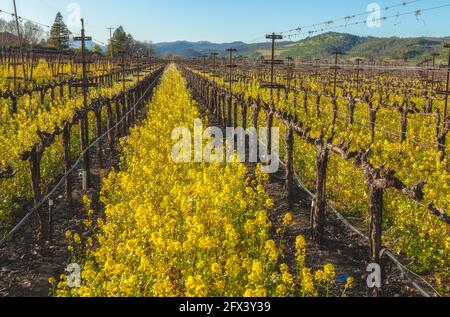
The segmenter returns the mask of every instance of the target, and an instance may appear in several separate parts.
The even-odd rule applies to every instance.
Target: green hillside
[[[307,38],[297,42],[285,42],[277,45],[277,56],[284,57],[290,56],[298,58],[313,59],[317,58],[324,59],[330,58],[333,52],[337,49],[343,53],[349,58],[356,58],[386,60],[398,60],[419,61],[424,59],[430,57],[432,53],[439,53],[442,55],[438,58],[438,62],[447,62],[448,56],[448,50],[444,49],[443,45],[450,42],[450,38],[433,38],[429,37],[415,38],[399,38],[395,37],[389,38],[362,37],[344,33],[338,33],[331,32],[316,36]],[[256,45],[248,45],[240,51],[241,54],[249,57],[270,56],[270,44],[258,44]]]

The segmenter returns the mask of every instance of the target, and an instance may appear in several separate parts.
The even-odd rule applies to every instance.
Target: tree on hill
[[[70,32],[67,27],[63,20],[63,16],[59,11],[56,16],[55,21],[51,28],[49,41],[49,45],[52,47],[59,49],[64,50],[69,48],[70,34]]]
[[[111,55],[111,51],[113,56],[118,56],[121,52],[125,52],[126,55],[139,57],[142,56],[149,56],[154,55],[154,48],[152,42],[146,42],[136,41],[131,34],[127,34],[122,26],[116,29],[113,35],[111,42],[108,46],[108,55]]]
[[[123,27],[121,26],[115,30],[111,42],[108,47],[108,51],[110,54],[112,49],[112,52],[113,56],[117,56],[122,52],[131,53],[131,49],[133,41],[133,37],[125,32]]]
[[[134,41],[132,46],[132,50],[134,54],[137,58],[142,56],[147,57],[155,55],[155,51],[154,46],[152,42],[148,42]]]

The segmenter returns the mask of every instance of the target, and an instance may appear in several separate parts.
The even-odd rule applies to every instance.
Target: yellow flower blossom
[[[293,221],[293,214],[289,212],[287,212],[283,220],[283,225],[285,226],[289,226]]]

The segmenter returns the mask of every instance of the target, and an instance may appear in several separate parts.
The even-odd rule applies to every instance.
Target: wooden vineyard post
[[[113,125],[113,117],[111,101],[109,98],[107,101],[106,107],[107,105],[107,121],[108,139],[110,151],[112,154],[114,151],[114,131],[112,131]]]
[[[229,64],[225,66],[229,69],[229,75],[228,73],[229,78],[224,82],[229,83],[229,89],[228,106],[227,123],[227,127],[231,127],[233,123],[232,118],[234,101],[233,94],[233,85],[236,81],[233,77],[233,69],[237,68],[237,64],[234,64],[234,60],[233,55],[237,50],[233,48],[226,49],[229,54]]]
[[[435,90],[436,83],[440,82],[436,80],[436,58],[441,54],[435,53],[433,53],[432,56],[431,81],[428,76],[427,80],[427,95],[429,99],[429,100],[426,111],[427,113],[432,114],[433,112],[433,93]],[[429,89],[430,91],[429,93],[428,91]]]
[[[373,167],[368,160],[368,156],[371,150],[367,150],[358,160],[360,165],[364,173],[369,199],[369,210],[370,214],[369,235],[370,257],[370,262],[381,266],[382,236],[383,209],[384,199],[383,201],[384,190],[387,186],[382,177],[382,167],[376,168]],[[374,289],[374,296],[380,296],[382,289]],[[381,281],[384,279],[381,275]]]
[[[211,115],[219,121],[218,114],[219,105],[217,91],[217,87],[215,84],[213,87],[213,103],[211,111]]]
[[[410,112],[409,105],[409,101],[405,101],[405,104],[399,110],[401,113],[401,127],[400,138],[400,142],[403,143],[406,141],[407,135],[408,119],[408,115]]]
[[[333,88],[333,98],[336,99],[337,93],[337,86],[338,82],[337,78],[338,74],[338,70],[341,68],[338,65],[338,58],[341,53],[342,52],[336,49],[333,53],[334,55],[334,66],[330,69],[332,69],[334,73]]]
[[[438,149],[442,154],[442,159],[444,159],[446,155],[446,138],[450,130],[450,117],[448,116],[449,106],[450,84],[450,44],[446,44],[444,47],[449,49],[449,56],[447,70],[446,91],[438,91],[438,94],[445,95],[444,111],[442,121],[443,119],[443,127],[439,131],[437,139],[438,143]]]
[[[323,245],[324,229],[324,224],[326,208],[326,186],[327,172],[329,152],[327,145],[321,137],[316,143],[317,151],[316,174],[315,191],[314,204],[312,218],[312,238],[315,245],[320,249],[321,249]]]
[[[289,125],[287,128],[286,141],[286,179],[285,184],[288,194],[287,196],[290,210],[294,204],[294,192],[295,188],[294,179],[294,132],[293,127]]]
[[[210,54],[213,60],[213,66],[212,70],[213,74],[212,75],[213,79],[212,92],[212,108],[210,111],[214,112],[212,114],[217,116],[218,112],[218,107],[219,107],[218,103],[217,86],[216,78],[218,78],[217,71],[217,58],[220,54],[216,52],[214,52]]]
[[[376,186],[377,185],[370,184],[368,186],[370,202],[370,233],[369,231],[370,241],[371,259],[373,263],[380,264],[380,255],[382,243],[382,224],[383,202],[383,189]]]
[[[371,142],[374,143],[376,138],[376,132],[375,127],[377,118],[377,114],[381,106],[382,105],[376,105],[378,106],[374,108],[373,106],[373,102],[371,99],[368,101],[370,124]]]
[[[128,102],[129,114],[128,127],[130,128],[134,123],[135,104],[135,92],[132,90],[128,92]]]
[[[133,105],[132,120],[132,125],[135,125],[137,121],[137,113],[139,109],[138,99],[139,101],[138,92],[138,88],[135,88],[133,91]]]
[[[272,142],[273,144],[272,135],[272,131],[274,119],[274,113],[272,108],[268,110],[267,115],[267,138],[267,155],[269,159],[272,154]]]
[[[383,196],[384,192],[383,188],[379,187],[372,182],[368,184],[369,197],[370,201],[370,218],[369,239],[370,249],[371,263],[377,264],[381,266],[382,235],[383,206]],[[382,288],[375,288],[373,293],[375,297],[381,296]],[[380,276],[381,281],[381,285],[383,285],[383,276]],[[381,274],[383,274],[383,270],[381,270]]]
[[[137,102],[138,101],[137,94],[137,88],[136,88],[131,91],[130,99],[131,97],[131,121],[130,126],[133,126],[136,122],[136,115],[138,107]]]
[[[50,89],[50,97],[52,102],[54,102],[55,98],[55,87],[53,83]]]
[[[121,51],[120,53],[121,57],[121,64],[118,65],[121,67],[122,79],[121,77],[122,85],[122,116],[123,120],[122,125],[122,136],[127,134],[128,132],[129,122],[128,105],[127,101],[130,102],[127,99],[126,86],[126,82],[131,82],[132,80],[126,78],[126,74],[128,70],[128,69],[125,58],[126,53],[125,51]]]
[[[361,68],[361,63],[363,60],[359,58],[357,59],[356,60],[357,64],[356,73],[357,73],[356,77],[357,89],[356,96],[359,97],[360,90],[362,81],[361,79],[361,75],[360,74],[362,70],[363,72],[363,68]]]
[[[65,183],[65,193],[68,204],[71,205],[72,201],[72,190],[71,175],[67,173],[71,167],[70,156],[70,125],[67,123],[65,123],[63,128],[63,132],[62,136],[63,140],[63,153],[65,169],[65,172],[67,175],[64,181]]]
[[[129,93],[129,109],[130,113],[129,124],[129,128],[133,126],[135,122],[135,113],[136,107],[135,103],[136,99],[135,90],[131,90]]]
[[[227,98],[225,93],[223,91],[222,96],[222,118],[223,126],[226,126],[227,124],[227,114],[226,116],[227,110]]]
[[[128,91],[126,94],[126,101],[128,117],[127,118],[127,131],[129,131],[131,126],[132,126],[133,105],[133,95],[132,91]]]
[[[139,67],[136,72],[137,73],[132,76],[137,77],[138,81],[138,85],[137,88],[133,89],[132,94],[133,98],[132,103],[133,110],[132,111],[132,122],[133,124],[137,122],[137,112],[139,111],[142,101],[137,102],[139,99],[140,91],[141,77],[143,76]]]
[[[135,115],[136,117],[135,119],[137,124],[139,121],[140,117],[140,113],[142,112],[146,102],[146,99],[142,92],[143,86],[139,86],[136,91],[136,111]]]
[[[337,49],[334,53],[335,55],[335,60],[334,65],[331,69],[334,71],[333,96],[333,110],[332,136],[326,139],[321,135],[316,141],[316,152],[317,150],[316,165],[315,194],[312,211],[312,224],[311,222],[312,239],[315,245],[320,249],[322,249],[324,241],[324,228],[327,202],[326,197],[327,174],[329,157],[329,145],[332,141],[335,131],[334,131],[338,113],[337,98],[338,71],[340,68],[338,65],[338,55],[341,54]],[[317,103],[317,110],[319,113],[320,107],[320,94]]]
[[[86,180],[87,186],[89,186],[89,177],[90,165],[89,150],[87,149],[89,141],[88,139],[89,133],[88,128],[89,130],[88,117],[87,111],[83,110],[81,112],[81,120],[79,120],[79,130],[81,146],[81,151],[83,154],[83,168],[86,173]]]
[[[215,100],[214,111],[214,115],[217,120],[220,126],[222,124],[220,116],[220,96],[219,96],[217,87],[216,85],[214,89],[215,93]]]
[[[81,21],[82,26],[81,33],[81,37],[74,37],[74,41],[81,41],[81,54],[82,58],[80,63],[82,64],[82,71],[83,83],[81,85],[76,85],[76,87],[81,86],[83,90],[83,110],[81,110],[80,130],[81,150],[83,154],[83,168],[86,174],[86,183],[89,188],[90,184],[90,161],[88,145],[89,143],[88,101],[88,91],[90,86],[95,86],[95,84],[89,84],[88,77],[88,71],[87,67],[90,62],[86,57],[86,41],[92,40],[92,38],[85,35],[84,21],[82,18]]]
[[[259,124],[260,103],[260,102],[259,98],[254,104],[253,107],[252,124],[256,132],[258,132]],[[256,153],[259,153],[259,142],[256,142]],[[258,157],[259,159],[259,154]]]
[[[137,120],[139,121],[141,117],[141,113],[143,113],[145,105],[147,100],[147,96],[144,95],[142,89],[143,91],[143,86],[138,88],[138,93],[137,97],[140,102],[138,103],[138,107]]]
[[[30,153],[29,163],[30,167],[31,175],[31,182],[33,194],[34,201],[34,205],[37,206],[41,201],[42,197],[40,180],[41,176],[40,171],[40,162],[42,153],[38,146],[34,146]],[[38,239],[40,244],[40,248],[41,252],[46,253],[46,244],[48,240],[48,229],[47,218],[42,207],[38,207],[36,211],[38,216],[39,226],[39,232]]]
[[[122,134],[121,129],[122,125],[120,122],[122,117],[121,114],[121,110],[119,98],[116,98],[115,101],[116,122],[116,138],[118,139],[120,138]]]
[[[208,85],[209,100],[208,101],[208,110],[211,114],[213,109],[214,103],[214,88],[212,84],[210,82]]]
[[[228,95],[227,102],[227,112],[226,121],[227,127],[231,127],[232,123],[232,98],[229,96]]]
[[[208,110],[212,109],[211,108],[211,99],[212,101],[211,94],[211,86],[209,82],[205,85],[204,89],[205,91],[205,105],[206,105]]]
[[[214,114],[215,99],[214,96],[214,87],[211,83],[210,85],[210,98],[208,106],[208,109],[209,113]]]
[[[11,114],[16,114],[17,112],[17,98],[18,88],[20,88],[20,83],[19,85],[18,81],[24,78],[17,75],[17,67],[20,65],[24,65],[23,60],[22,58],[22,62],[18,62],[15,58],[14,61],[8,64],[13,66],[13,76],[11,77],[7,77],[7,79],[12,79],[13,81],[13,93],[11,97]]]
[[[321,99],[322,97],[319,93],[316,97],[316,105],[315,103],[316,109],[316,114],[317,118],[320,118],[321,113],[320,109]]]
[[[137,123],[137,115],[139,111],[140,107],[140,103],[138,94],[139,88],[135,88],[133,92],[133,108],[132,119],[133,125]],[[139,104],[138,102],[139,100]]]
[[[102,140],[100,139],[102,135],[102,109],[100,104],[95,105],[95,112],[94,110],[95,118],[96,134],[96,138],[98,141],[96,145],[96,155],[100,169],[103,165],[102,158]]]
[[[258,99],[253,106],[253,110],[252,123],[253,127],[257,130],[258,130],[259,119],[260,105],[260,100]]]
[[[235,129],[237,128],[239,123],[238,122],[238,101],[236,97],[233,103],[233,126]]]
[[[60,99],[63,99],[64,95],[64,84],[61,83],[59,86],[59,91]]]
[[[122,120],[123,118],[122,125],[122,136],[123,136],[127,135],[128,131],[127,129],[128,125],[128,121],[127,106],[126,94],[125,91],[122,95]]]
[[[285,101],[287,101],[288,100],[290,91],[291,91],[293,78],[294,77],[295,63],[294,59],[291,57],[289,56],[285,59],[287,60],[286,69],[286,86]]]
[[[449,49],[449,53],[447,69],[446,89],[445,93],[444,91],[445,96],[444,115],[444,126],[447,127],[447,124],[449,120],[448,115],[448,109],[450,90],[450,44],[446,44],[445,47]]]
[[[221,103],[220,92],[217,86],[216,87],[216,106],[216,116],[218,121],[220,125],[222,124],[221,111]]]
[[[244,139],[245,149],[248,149],[249,153],[250,151],[250,145],[251,139],[250,141],[250,136],[245,133],[246,130],[247,132],[248,121],[247,123],[248,109],[248,103],[245,99],[244,101],[243,96],[241,100],[240,98],[241,107],[242,127],[243,130],[245,134],[244,135]]]
[[[287,191],[287,195],[288,203],[290,210],[294,205],[295,188],[294,179],[294,130],[292,124],[286,124],[286,130],[287,128],[285,143],[286,141],[286,169],[285,186]],[[294,70],[295,70],[295,63],[292,57],[287,57],[286,72],[286,84],[285,103],[289,102],[288,101],[291,90]],[[294,109],[297,109],[297,94],[294,94]]]
[[[139,121],[140,115],[141,112],[145,102],[145,101],[144,97],[141,101],[141,90],[140,85],[135,91],[135,105],[134,118],[136,124]]]
[[[220,124],[221,126],[225,126],[225,120],[224,113],[225,105],[224,98],[222,90],[219,95],[219,111],[218,115]]]
[[[202,91],[202,99],[204,103],[204,105],[208,106],[208,85],[205,79],[203,82],[203,83],[201,91]]]
[[[52,243],[53,239],[53,222],[54,204],[54,200],[50,198],[48,201],[48,226],[49,230],[48,237],[50,243]]]
[[[270,89],[270,105],[268,110],[266,110],[267,122],[268,135],[267,154],[269,158],[271,156],[272,146],[272,131],[274,116],[274,89],[280,90],[281,89],[285,89],[285,85],[277,84],[275,81],[275,65],[284,65],[284,60],[275,60],[275,44],[276,40],[282,40],[284,36],[273,33],[269,35],[266,35],[266,39],[270,39],[272,43],[271,58],[270,60],[265,60],[264,63],[270,65],[270,83],[262,83],[260,88]]]
[[[15,94],[14,92],[14,94],[11,98],[11,100],[12,114],[16,114],[17,112],[17,98]]]
[[[354,123],[354,115],[356,107],[356,102],[353,96],[354,95],[351,95],[349,103],[349,121],[350,125],[353,125]]]
[[[226,121],[225,110],[226,109],[225,96],[223,91],[221,91],[220,94],[220,112],[219,114],[220,118],[220,122],[222,126],[224,126],[226,125]]]
[[[70,81],[68,84],[68,94],[69,98],[72,98],[72,84]]]
[[[25,76],[25,60],[23,55],[21,39],[20,42],[20,48],[19,46],[20,52],[20,56],[17,56],[17,54],[13,54],[12,56],[12,60],[9,60],[8,65],[13,67],[13,76],[11,77],[6,77],[6,79],[13,80],[13,92],[10,98],[11,98],[11,114],[16,114],[18,109],[17,108],[17,98],[18,90],[19,92],[21,86],[19,81],[22,80],[26,79]],[[17,68],[21,65],[22,65],[24,71],[23,72],[23,76],[18,76],[17,72]],[[19,38],[20,36],[20,31],[19,33]]]
[[[214,97],[213,104],[213,108],[211,114],[219,123],[220,124],[219,112],[220,106],[220,100],[218,94],[217,88],[218,87],[214,86],[213,91]]]
[[[244,100],[242,100],[242,119],[242,127],[244,131],[247,130],[248,123],[247,119],[248,113],[248,102]]]

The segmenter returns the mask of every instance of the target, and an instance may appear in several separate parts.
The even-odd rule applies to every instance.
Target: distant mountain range
[[[363,37],[345,33],[330,32],[294,42],[290,41],[283,41],[277,42],[276,49],[277,57],[282,58],[289,56],[296,58],[310,59],[328,59],[332,57],[332,53],[337,49],[345,54],[345,58],[354,59],[359,58],[368,59],[420,61],[429,57],[434,53],[439,53],[438,63],[448,63],[448,49],[444,49],[443,45],[450,42],[450,37],[421,37],[407,38],[391,37],[387,38],[375,37]],[[161,56],[175,56],[185,58],[192,58],[216,52],[223,56],[227,55],[226,49],[232,47],[237,49],[237,55],[255,58],[262,56],[269,57],[271,52],[271,43],[267,42],[263,43],[248,44],[240,41],[225,43],[214,43],[206,41],[197,42],[178,41],[174,42],[154,43],[156,55]],[[102,51],[107,52],[107,47],[94,41],[87,41],[86,46],[89,51],[97,44],[101,47]],[[70,42],[70,48],[80,48],[80,42]]]
[[[216,52],[220,52],[224,53],[228,48],[233,47],[239,47],[246,44],[242,42],[220,43],[222,44],[213,43],[206,41],[196,42],[180,41],[175,42],[171,42],[159,43],[155,44],[155,50],[156,54],[163,56],[169,55],[173,55],[188,58],[201,56],[207,53]]]
[[[331,32],[308,38],[296,42],[284,41],[277,42],[277,56],[283,58],[289,56],[297,58],[312,59],[318,58],[323,59],[331,58],[333,52],[337,49],[346,55],[346,57],[352,59],[356,58],[390,60],[398,60],[419,61],[428,57],[433,53],[440,53],[441,55],[438,61],[442,62],[446,62],[448,58],[448,49],[444,49],[443,45],[450,42],[450,37],[439,38],[429,37],[404,38],[394,37],[387,38],[371,37],[363,37],[345,33],[339,33]],[[225,57],[227,48],[233,47],[238,49],[238,55],[251,57],[270,56],[271,43],[264,43],[248,44],[241,42],[224,43],[220,44],[203,41],[199,42],[176,41],[178,42],[159,43],[155,44],[155,51],[160,56],[166,56],[170,55],[186,58],[198,57],[213,52],[218,52]]]

